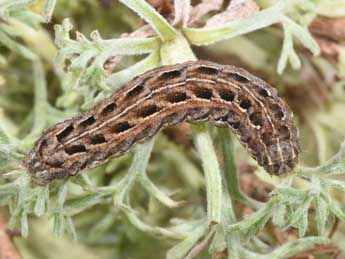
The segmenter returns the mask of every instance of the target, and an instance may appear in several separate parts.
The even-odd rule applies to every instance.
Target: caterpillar
[[[236,135],[243,146],[247,149],[250,154],[268,173],[277,175],[291,171],[298,162],[300,150],[298,138],[298,131],[293,119],[292,111],[279,95],[277,90],[264,81],[241,68],[229,65],[222,65],[207,61],[189,61],[180,64],[158,67],[135,78],[116,91],[109,97],[96,104],[93,108],[70,119],[57,124],[46,130],[37,141],[27,157],[25,163],[29,173],[36,182],[48,183],[55,179],[61,179],[65,177],[75,175],[80,171],[93,167],[113,157],[117,157],[125,153],[136,143],[143,142],[154,135],[163,127],[177,124],[183,121],[194,122],[208,121],[216,126],[229,127]]]

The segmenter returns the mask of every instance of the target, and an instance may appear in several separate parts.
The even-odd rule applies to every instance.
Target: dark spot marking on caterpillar
[[[223,89],[219,91],[220,98],[226,101],[231,102],[234,100],[235,96],[235,94],[230,90],[225,90]]]
[[[196,97],[204,99],[208,99],[209,100],[211,99],[213,94],[211,89],[206,88],[202,88],[198,87],[199,88],[195,88],[192,90],[196,96]]]
[[[219,69],[215,67],[205,66],[199,66],[197,69],[198,72],[202,74],[215,75],[217,75],[219,73]]]
[[[81,122],[80,122],[79,126],[84,127],[90,126],[96,122],[95,118],[93,117],[95,116],[92,116],[88,117],[88,118]]]
[[[228,122],[230,126],[231,127],[235,130],[239,129],[239,128],[241,124],[239,121],[228,121]]]
[[[156,113],[160,110],[155,104],[151,104],[146,106],[142,108],[141,107],[139,112],[139,114],[138,112],[139,117],[143,117],[144,118]]]
[[[275,114],[275,118],[279,120],[284,118],[285,115],[283,111],[279,110],[281,111],[277,111]]]
[[[110,113],[114,111],[116,107],[116,104],[113,102],[109,104],[104,107],[101,113],[103,114],[101,115],[104,115]]]
[[[170,93],[166,96],[166,100],[171,103],[177,103],[182,102],[187,100],[188,98],[185,92],[173,92],[175,93]]]
[[[278,104],[272,103],[271,102],[269,106],[270,108],[273,112],[274,113],[274,117],[279,120],[283,118],[285,115],[281,108]]]
[[[257,91],[260,96],[265,97],[269,97],[269,92],[265,89],[261,87],[257,86]]]
[[[129,91],[126,95],[126,97],[129,97],[127,98],[135,96],[139,94],[143,91],[144,91],[145,87],[144,86],[145,82],[146,81],[142,82],[138,85]]]
[[[182,73],[182,71],[178,70],[173,70],[169,71],[166,71],[162,73],[159,77],[159,79],[166,80],[171,80],[171,79],[180,77]]]
[[[240,103],[240,105],[239,103],[240,107],[246,110],[248,110],[251,106],[251,101],[250,103],[249,99],[244,98]]]
[[[279,139],[284,140],[289,140],[291,136],[290,137],[290,133],[289,128],[283,125],[278,128],[279,134]]]
[[[228,76],[234,80],[240,83],[246,83],[250,81],[245,77],[241,75],[240,75],[237,73],[227,73]]]
[[[267,132],[262,133],[261,138],[263,143],[268,146],[276,143],[276,136],[275,138],[273,132],[269,131],[265,131]]]
[[[270,103],[269,105],[270,109],[274,112],[280,111],[281,109],[279,105],[275,103]]]
[[[105,143],[107,142],[104,136],[99,134],[100,135],[96,135],[91,138],[91,144],[95,145]]]
[[[63,131],[56,135],[56,137],[59,142],[68,136],[74,129],[73,125],[71,123],[70,125],[66,127]]]
[[[80,170],[82,170],[86,168],[87,164],[88,161],[86,160],[82,162],[80,166]]]
[[[263,121],[261,112],[253,112],[249,117],[249,119],[254,126],[261,126],[263,125]]]
[[[87,150],[85,146],[83,145],[71,145],[73,146],[69,146],[65,147],[65,152],[70,155],[73,155],[74,154],[87,152]]]
[[[113,128],[113,132],[116,133],[120,133],[128,130],[133,127],[126,121],[122,122],[120,122],[114,125]]]

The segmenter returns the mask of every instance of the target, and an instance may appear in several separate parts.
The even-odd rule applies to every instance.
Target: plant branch
[[[3,214],[1,210],[0,213],[0,258],[13,259],[19,259],[21,258],[16,248],[7,231],[7,226],[4,215]]]
[[[127,6],[135,12],[141,17],[149,23],[155,30],[163,41],[173,40],[176,36],[176,31],[153,7],[143,0],[120,0],[123,4]]]

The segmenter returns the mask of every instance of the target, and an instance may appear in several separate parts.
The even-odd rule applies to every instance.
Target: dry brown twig
[[[319,45],[321,52],[321,54],[329,60],[334,63],[338,63],[339,61],[340,54],[345,52],[345,47],[338,42],[345,40],[345,17],[338,18],[318,17],[313,21],[309,27],[310,32],[314,35],[314,37]]]
[[[19,259],[21,258],[7,231],[7,224],[4,215],[3,215],[0,210],[0,259]]]
[[[339,225],[339,220],[340,219],[336,218],[333,225],[332,226],[332,227],[328,236],[330,239],[333,238],[333,237],[337,230]]]
[[[330,256],[325,258],[329,258],[338,259],[344,258],[341,254],[340,249],[333,245],[319,245],[312,249],[309,249],[311,250],[299,254],[291,258],[292,259],[311,259],[318,258],[317,255],[327,255]]]
[[[323,37],[315,36],[314,37],[317,42],[319,46],[321,51],[321,55],[323,56],[333,63],[338,63],[339,61],[340,55],[343,51],[345,54],[345,47],[336,42],[333,41]]]
[[[188,24],[191,26],[200,24],[200,21],[202,17],[213,11],[217,11],[221,9],[222,6],[224,1],[222,0],[203,0],[201,3],[193,7],[191,10],[189,22]]]
[[[147,2],[152,6],[161,14],[165,17],[170,17],[173,15],[174,9],[174,0],[148,0]]]
[[[332,40],[337,41],[345,40],[345,17],[337,18],[317,17],[318,18],[314,19],[309,28],[312,33]]]
[[[274,188],[274,186],[265,182],[261,181],[255,174],[254,171],[255,173],[256,166],[251,165],[246,163],[243,163],[239,165],[239,169],[240,185],[244,193],[256,200],[264,202],[268,200],[269,198],[269,194]]]
[[[204,238],[194,246],[190,252],[189,252],[185,258],[186,259],[191,259],[196,258],[196,256],[200,254],[205,248],[208,245],[212,238],[215,232],[214,229],[207,234],[205,238]]]
[[[216,15],[215,15],[209,19],[208,19],[205,27],[214,27],[228,23],[232,21],[246,18],[251,16],[257,12],[259,11],[259,7],[254,0],[232,0],[229,5],[225,11]]]

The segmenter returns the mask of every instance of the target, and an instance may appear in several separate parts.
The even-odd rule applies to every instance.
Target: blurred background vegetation
[[[9,258],[139,258],[345,258],[344,200],[345,182],[345,146],[341,146],[345,133],[345,0],[280,0],[211,0],[193,1],[131,0],[127,1],[103,0],[0,0],[0,257]],[[43,186],[33,185],[22,162],[28,152],[45,128],[89,108],[136,75],[155,67],[194,59],[200,59],[241,66],[276,87],[292,109],[299,127],[302,150],[301,162],[294,174],[281,178],[268,176],[249,156],[227,129],[218,129],[207,124],[194,126],[186,123],[161,131],[155,139],[137,147],[127,154],[75,177]]]

